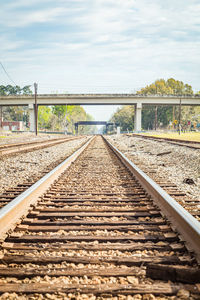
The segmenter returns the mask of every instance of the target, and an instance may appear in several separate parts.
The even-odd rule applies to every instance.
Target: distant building
[[[3,130],[12,131],[24,131],[25,127],[24,129],[24,125],[23,121],[4,121],[3,120],[2,125]]]

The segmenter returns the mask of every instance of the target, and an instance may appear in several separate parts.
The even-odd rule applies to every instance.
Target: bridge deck
[[[56,95],[51,94],[49,95],[46,94],[42,95],[37,96],[38,105],[59,105],[66,104],[81,105],[86,104],[95,105],[111,105],[115,104],[120,105],[126,104],[141,105],[178,105],[181,101],[182,105],[200,105],[200,96],[159,96],[161,95],[150,96],[126,94],[65,94],[54,94]],[[34,95],[19,95],[15,96],[0,96],[0,105],[31,105],[35,103]]]

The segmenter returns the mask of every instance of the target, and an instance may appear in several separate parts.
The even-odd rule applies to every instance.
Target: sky
[[[200,90],[200,0],[86,0],[1,0],[0,21],[0,60],[11,78],[15,83],[21,86],[38,83],[38,93],[133,93],[160,78],[168,79],[172,77],[185,83],[191,84],[195,91]],[[86,110],[92,114],[96,120],[107,120],[116,107],[92,107],[87,106]],[[0,84],[13,84],[4,71],[0,65]]]

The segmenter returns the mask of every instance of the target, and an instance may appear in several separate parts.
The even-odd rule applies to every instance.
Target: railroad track
[[[102,299],[102,296],[111,299],[132,299],[131,295],[147,295],[145,299],[154,299],[152,295],[162,295],[163,299],[173,295],[191,297],[197,300],[200,294],[200,271],[198,264],[200,257],[200,224],[172,199],[163,190],[152,183],[150,179],[131,163],[117,150],[100,137],[96,137],[83,146],[84,151],[78,150],[72,157],[48,174],[31,188],[3,208],[0,212],[0,235],[1,239],[0,292],[8,297],[12,297],[14,293],[33,299]],[[179,231],[173,231],[172,227]],[[168,216],[169,222],[164,215]]]
[[[171,196],[184,208],[194,217],[199,221],[200,221],[200,201],[199,199],[195,199],[191,197],[185,192],[184,193],[176,183],[172,182],[165,175],[164,177],[162,173],[157,172],[158,165],[156,164],[151,164],[151,166],[144,164],[146,163],[142,161],[139,163],[137,163],[137,166],[143,170],[147,175],[161,187]],[[134,159],[129,151],[125,152],[125,153],[130,160]]]
[[[193,149],[200,150],[200,142],[194,141],[190,141],[178,139],[165,138],[150,136],[139,134],[131,134],[133,133],[126,135],[128,136],[132,136],[141,138],[146,139],[154,140],[157,141],[164,142],[175,145],[187,147]]]
[[[138,167],[140,168],[149,176],[160,186],[171,196],[182,206],[199,221],[200,221],[200,199],[195,199],[191,197],[188,193],[181,190],[180,191],[180,187],[174,182],[171,182],[168,178],[158,171],[158,165],[155,163],[150,165],[146,165],[145,162],[141,161],[140,163],[137,163]],[[130,159],[130,160],[135,159],[133,151],[126,150],[128,151],[124,152]],[[167,152],[162,152],[159,154],[156,156],[168,154],[172,151],[165,151]],[[133,136],[140,137],[138,133]],[[128,137],[132,137],[132,134],[129,134]],[[165,138],[161,141],[165,142]],[[193,143],[194,142],[188,141],[189,143]],[[133,153],[133,157],[132,156],[131,152]],[[154,140],[157,141],[157,138]],[[150,141],[152,137],[150,137]],[[199,148],[194,148],[197,149]]]
[[[52,146],[69,141],[80,138],[80,137],[67,137],[63,138],[60,138],[47,140],[39,141],[25,142],[21,143],[9,144],[0,145],[0,158],[4,157],[10,155],[8,156],[14,155],[18,153],[28,152],[41,149]]]
[[[64,161],[69,155],[66,155],[61,158],[60,158],[53,162],[40,172],[38,173],[40,174],[36,174],[33,176],[29,176],[31,177],[27,179],[29,180],[23,180],[25,181],[21,182],[15,186],[11,187],[13,188],[8,188],[0,194],[0,209],[6,205],[11,201],[17,197],[19,195],[25,191],[29,188],[35,183],[42,177],[46,174],[47,174],[52,170],[58,165]],[[65,139],[65,142],[69,142],[74,139],[73,138],[71,139]],[[86,142],[84,141],[83,141],[80,146],[81,147]]]

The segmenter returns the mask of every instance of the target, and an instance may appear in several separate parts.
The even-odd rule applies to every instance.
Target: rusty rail
[[[182,235],[183,239],[186,243],[187,246],[190,251],[192,250],[196,253],[198,261],[200,262],[200,223],[165,191],[156,183],[132,162],[121,152],[114,146],[110,142],[105,139],[110,148],[115,152],[118,157],[138,180],[144,188],[153,198],[162,212],[171,222],[178,232]]]
[[[69,167],[73,161],[75,161],[77,157],[81,154],[91,141],[91,139],[85,143],[81,148],[76,151],[69,157],[55,168],[43,177],[20,195],[10,202],[0,210],[0,241],[10,229],[14,227],[18,220],[29,211],[31,205],[33,205],[37,202],[39,198],[62,173],[65,169]]]
[[[168,214],[171,199],[141,171],[136,167],[120,152],[104,139],[98,137],[90,140],[69,158],[23,194],[14,200],[0,211],[1,244],[2,250],[0,258],[0,278],[0,293],[10,293],[17,291],[24,296],[31,294],[44,294],[51,293],[58,297],[57,292],[65,293],[66,298],[70,292],[74,298],[83,294],[100,296],[106,293],[110,296],[142,294],[167,295],[179,295],[179,290],[186,290],[189,296],[200,294],[199,276],[200,270],[193,254],[185,248],[184,243],[177,232],[171,229],[176,225],[172,219],[172,226],[162,215]],[[198,243],[191,245],[191,238],[188,242],[195,250],[198,259]],[[168,202],[159,209],[158,202]],[[184,218],[188,217],[187,213]]]
[[[52,146],[69,141],[71,141],[75,139],[80,139],[80,137],[72,137],[68,138],[63,138],[48,140],[38,141],[21,143],[13,144],[0,145],[0,158],[4,156],[13,155],[18,153],[22,153],[24,152],[37,150]]]
[[[139,138],[147,139],[156,141],[165,142],[171,144],[180,146],[184,146],[193,149],[200,150],[200,142],[196,141],[181,140],[179,139],[165,138],[150,136],[140,134],[136,134],[133,133],[129,134],[125,134],[130,137],[133,136]]]

